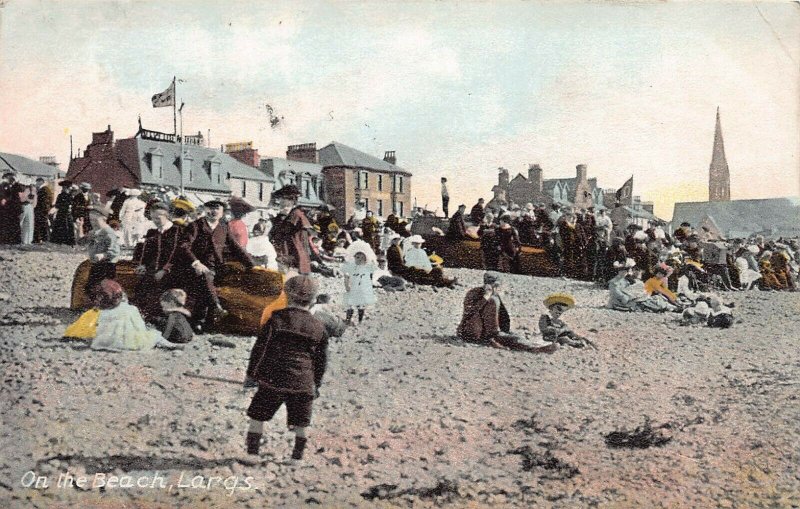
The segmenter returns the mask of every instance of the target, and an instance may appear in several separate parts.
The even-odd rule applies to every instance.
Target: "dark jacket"
[[[171,227],[162,233],[157,229],[150,229],[145,236],[143,246],[138,256],[134,256],[134,263],[137,265],[144,265],[149,273],[154,273],[160,270],[170,272],[176,260],[176,254],[179,248],[181,240],[181,227],[174,224]]]
[[[449,224],[449,229],[448,227],[447,237],[453,239],[462,239],[467,237],[466,224],[462,213],[458,211],[452,215]]]
[[[474,225],[480,225],[485,217],[485,212],[484,208],[480,203],[476,203],[472,208],[470,212],[470,218]]]
[[[247,269],[251,269],[254,264],[248,253],[236,242],[227,225],[222,220],[212,232],[207,220],[202,218],[187,225],[183,230],[177,254],[181,262],[188,267],[195,261],[199,261],[206,266],[212,269],[223,265],[226,260],[224,255],[226,251],[243,264]]]
[[[315,389],[320,386],[326,368],[328,339],[324,324],[305,310],[294,308],[287,308],[275,311],[260,331],[251,353],[247,373],[249,377],[258,381],[261,387],[284,393],[314,395]]]
[[[506,309],[499,297],[493,297],[488,300],[484,298],[484,287],[477,287],[468,291],[464,299],[462,319],[457,329],[457,336],[464,341],[483,343],[496,338],[501,330],[506,333],[510,331],[510,318]]]

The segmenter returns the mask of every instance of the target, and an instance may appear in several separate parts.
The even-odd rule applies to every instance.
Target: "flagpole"
[[[183,133],[183,119],[182,114],[183,102],[179,110],[181,119],[180,125],[181,125],[179,141],[180,139],[180,150],[179,154],[180,166],[180,188],[181,196],[185,196],[184,189],[184,149],[182,131]]]
[[[176,78],[174,75],[173,80],[173,109],[174,131],[174,135],[177,135],[177,126],[176,109],[177,97],[176,82]]]

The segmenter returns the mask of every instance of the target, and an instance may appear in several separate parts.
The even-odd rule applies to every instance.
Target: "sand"
[[[795,507],[800,505],[800,403],[799,293],[733,292],[724,297],[735,304],[737,323],[730,331],[679,325],[674,314],[628,314],[604,309],[606,292],[587,283],[507,275],[505,301],[516,329],[534,339],[544,296],[553,291],[571,291],[579,305],[563,319],[595,342],[600,350],[563,348],[551,355],[510,352],[459,343],[453,336],[465,290],[480,283],[480,271],[452,270],[462,284],[455,290],[414,289],[398,294],[379,292],[378,305],[368,310],[365,322],[331,344],[329,366],[315,411],[306,460],[296,465],[288,461],[293,435],[286,431],[284,410],[267,424],[260,458],[245,455],[246,410],[253,393],[240,386],[254,338],[228,336],[235,348],[212,346],[213,335],[200,336],[183,350],[136,353],[94,352],[85,342],[61,339],[64,328],[77,316],[68,309],[71,274],[85,255],[71,250],[27,251],[0,249],[0,346],[3,380],[0,393],[4,406],[0,436],[0,507],[435,507]],[[647,421],[664,443],[643,448],[612,448],[605,441],[609,433],[643,427]],[[321,282],[338,303],[344,288],[341,279]],[[65,473],[83,481],[80,486],[66,482]]]

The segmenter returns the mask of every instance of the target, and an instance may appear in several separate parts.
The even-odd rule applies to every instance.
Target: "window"
[[[377,201],[377,216],[382,217],[383,215],[383,200],[379,199]],[[379,184],[380,182],[380,175],[379,177]]]
[[[377,187],[378,191],[382,191],[383,189],[383,176],[382,174],[378,174],[377,179]]]
[[[397,193],[402,193],[403,191],[403,177],[400,175],[394,175],[393,182],[393,187],[394,185],[393,191]]]
[[[359,171],[358,189],[367,189],[368,187],[368,172],[364,171]]]
[[[398,212],[399,217],[404,217],[404,205],[403,201],[398,203],[399,207],[399,214]]]
[[[263,183],[259,183],[259,188],[258,195],[259,201],[263,201],[264,199],[264,185]]]
[[[303,196],[308,199],[310,199],[310,186],[310,181],[308,180],[303,180],[302,183],[302,188]]]
[[[247,188],[247,181],[243,179],[242,182],[242,189],[241,196],[242,198],[246,198]]]
[[[364,204],[364,210],[366,211],[370,210],[369,205],[369,200],[365,198],[362,200]]]
[[[190,183],[193,179],[193,158],[189,154],[185,154],[183,158],[183,164]]]

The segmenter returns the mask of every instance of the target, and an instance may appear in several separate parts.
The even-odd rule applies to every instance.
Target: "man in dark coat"
[[[160,202],[151,206],[149,214],[156,227],[147,231],[142,247],[134,257],[133,261],[136,267],[135,272],[140,278],[135,291],[136,299],[134,303],[140,310],[145,319],[152,319],[161,315],[161,308],[159,300],[163,292],[171,288],[180,286],[172,274],[181,240],[181,227],[172,223],[169,217],[169,205]]]
[[[248,454],[257,455],[263,431],[263,422],[271,419],[279,408],[285,403],[287,410],[287,426],[296,433],[292,459],[301,460],[307,442],[306,429],[311,422],[313,400],[318,394],[327,364],[328,335],[324,324],[309,312],[318,291],[317,283],[308,276],[300,275],[289,279],[284,287],[288,303],[286,308],[274,312],[260,331],[252,350],[246,373],[249,380],[257,382],[259,387],[246,413],[251,419],[246,441]]]
[[[223,266],[226,261],[226,253],[244,265],[249,270],[253,268],[254,264],[248,253],[238,244],[226,224],[222,220],[225,204],[218,200],[213,200],[205,204],[206,216],[187,225],[183,230],[176,254],[181,267],[181,273],[178,279],[185,285],[184,289],[194,302],[192,317],[195,325],[203,324],[210,325],[227,314],[220,304],[214,280],[216,274]]]
[[[74,223],[72,211],[73,198],[76,191],[73,191],[73,185],[71,181],[65,180],[58,184],[62,189],[57,198],[54,206],[55,210],[55,216],[53,221],[51,239],[52,243],[74,246],[76,241]]]
[[[3,176],[3,182],[0,186],[0,244],[19,244],[21,241],[21,228],[20,217],[23,211],[20,197],[20,193],[24,191],[24,186],[16,182],[16,175],[12,172],[6,172]]]
[[[274,192],[272,198],[280,200],[282,212],[273,220],[273,227],[268,235],[276,250],[279,263],[297,268],[300,274],[311,274],[311,265],[309,235],[313,231],[313,227],[302,209],[296,205],[301,191],[294,185],[290,184]]]
[[[74,195],[72,208],[73,220],[76,227],[76,234],[79,239],[87,234],[91,228],[89,217],[89,193],[91,190],[91,185],[85,182],[80,184],[78,193]]]
[[[496,348],[517,350],[533,352],[551,352],[558,348],[553,344],[542,347],[534,347],[526,345],[520,342],[519,338],[510,333],[510,318],[501,298],[501,283],[499,274],[491,272],[486,272],[483,279],[485,285],[468,290],[464,300],[462,318],[457,328],[457,335],[462,341],[482,344]]]
[[[480,198],[476,204],[472,208],[470,214],[470,219],[474,225],[480,225],[485,217],[484,199]]]
[[[466,225],[464,219],[464,214],[466,207],[465,205],[461,204],[458,209],[452,216],[449,223],[449,227],[446,236],[452,240],[460,240],[469,237],[466,230]]]
[[[54,202],[54,197],[52,191],[43,178],[40,177],[36,179],[37,195],[36,205],[34,208],[34,243],[40,243],[50,241],[50,225],[49,214]]]

